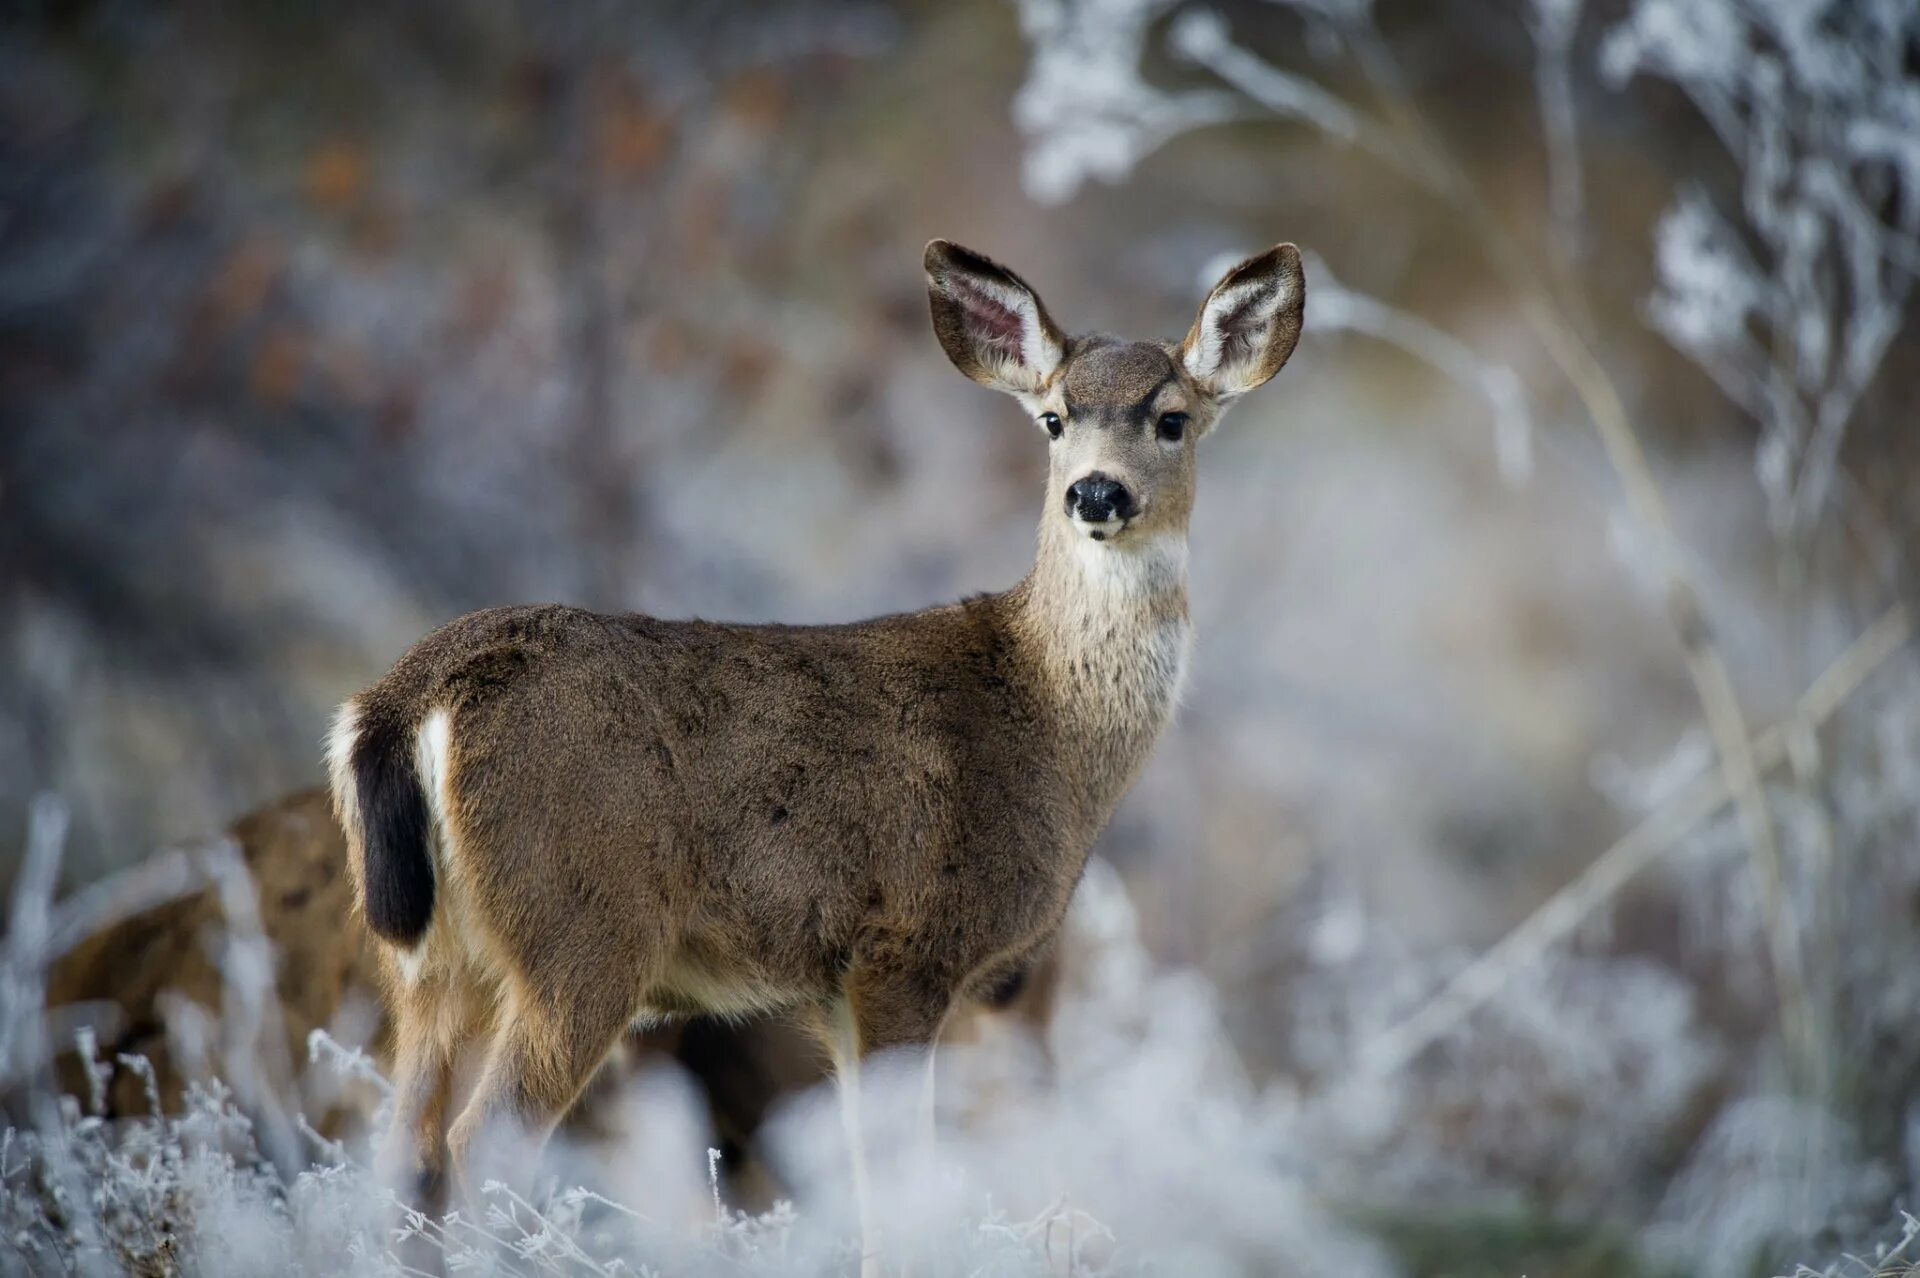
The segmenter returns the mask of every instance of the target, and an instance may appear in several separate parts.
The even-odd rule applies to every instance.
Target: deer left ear
[[[1193,326],[1179,348],[1180,362],[1202,388],[1224,402],[1254,389],[1271,379],[1289,359],[1301,332],[1306,287],[1300,254],[1294,244],[1280,244],[1235,266],[1210,291]]]
[[[944,240],[934,240],[926,247],[925,264],[933,325],[940,342],[954,364],[974,381],[1014,395],[1037,395],[1049,384],[1065,356],[1065,339],[1030,286],[1015,273],[983,255]]]

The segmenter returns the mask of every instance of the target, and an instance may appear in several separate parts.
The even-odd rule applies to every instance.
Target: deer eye
[[[1182,439],[1189,421],[1188,413],[1172,412],[1160,416],[1157,426],[1157,433],[1160,439],[1168,441],[1178,441]]]
[[[1041,415],[1040,420],[1051,438],[1056,439],[1060,438],[1064,429],[1062,420],[1057,413],[1048,412]]]

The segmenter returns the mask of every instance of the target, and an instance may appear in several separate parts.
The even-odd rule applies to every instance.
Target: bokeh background
[[[439,621],[484,604],[551,600],[677,616],[824,622],[925,605],[1015,582],[1030,560],[1046,460],[1020,410],[957,376],[929,335],[919,256],[927,238],[953,237],[1017,267],[1068,328],[1176,336],[1223,265],[1284,238],[1309,252],[1308,331],[1290,367],[1205,443],[1192,549],[1198,647],[1184,710],[1099,846],[1125,880],[1154,961],[1196,975],[1248,1080],[1319,1108],[1281,1157],[1410,1272],[1769,1272],[1893,1236],[1920,1180],[1920,667],[1902,631],[1920,543],[1920,352],[1911,327],[1920,222],[1920,16],[1903,0],[1331,0],[714,3],[161,4],[77,0],[7,6],[0,52],[0,879],[16,872],[34,795],[59,795],[73,814],[63,873],[75,887],[317,780],[327,713]],[[1743,799],[1659,829],[1633,872],[1557,895],[1663,804],[1724,776]],[[1799,722],[1748,786],[1746,740],[1785,716],[1837,658],[1845,692],[1823,723]],[[1492,948],[1466,992],[1445,982]]]

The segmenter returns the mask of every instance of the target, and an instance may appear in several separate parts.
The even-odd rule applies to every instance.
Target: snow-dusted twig
[[[68,828],[68,810],[56,797],[42,794],[30,805],[25,857],[17,877],[10,908],[5,949],[0,954],[0,1084],[29,1076],[43,1068],[45,1051],[43,1006],[44,976],[53,900]]]
[[[217,956],[223,995],[220,1019],[222,1046],[222,1075],[264,1124],[263,1141],[270,1156],[285,1167],[299,1166],[299,1141],[286,1102],[296,1094],[276,979],[278,956],[260,918],[258,889],[237,841],[230,836],[203,847],[198,858],[215,889],[226,924]]]
[[[84,940],[139,914],[190,894],[204,886],[207,880],[190,849],[174,848],[151,855],[128,869],[88,884],[54,907],[46,938],[46,956],[49,961],[64,954]]]
[[[1814,1073],[1821,1048],[1812,1028],[1802,944],[1785,900],[1785,871],[1777,833],[1750,751],[1750,731],[1726,661],[1702,604],[1693,569],[1624,398],[1589,340],[1448,144],[1418,108],[1395,56],[1373,24],[1368,4],[1335,6],[1324,13],[1383,105],[1376,117],[1315,91],[1230,40],[1223,20],[1205,13],[1182,15],[1171,36],[1177,49],[1282,118],[1306,121],[1339,140],[1358,140],[1452,207],[1512,294],[1548,359],[1575,392],[1619,481],[1629,511],[1655,555],[1660,594],[1737,811],[1763,904],[1767,946],[1778,995],[1783,1037],[1800,1073]],[[1029,10],[1046,9],[1053,33],[1103,31],[1098,43],[1082,47],[1060,37],[1051,52],[1035,41],[1036,61],[1073,48],[1113,82],[1135,81],[1146,22],[1156,7],[1144,0],[1029,1]],[[1571,39],[1572,8],[1562,3],[1543,10],[1543,34]],[[1057,120],[1053,146],[1080,124],[1070,112]],[[1104,20],[1116,9],[1129,17],[1124,31],[1116,31]],[[1067,173],[1075,183],[1088,171],[1084,166]]]
[[[343,1078],[363,1083],[374,1089],[383,1100],[392,1098],[393,1086],[380,1071],[374,1061],[362,1050],[341,1044],[322,1028],[315,1028],[306,1038],[309,1064],[325,1064]]]
[[[1579,125],[1573,90],[1572,49],[1583,6],[1582,0],[1531,0],[1527,10],[1528,26],[1535,45],[1534,79],[1548,162],[1548,201],[1556,250],[1563,264],[1571,266],[1583,257],[1585,242],[1585,203],[1584,178],[1579,147]]]

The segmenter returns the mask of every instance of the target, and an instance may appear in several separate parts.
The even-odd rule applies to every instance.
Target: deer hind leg
[[[446,1209],[447,1125],[457,1047],[470,1030],[472,1017],[469,999],[442,981],[429,986],[411,985],[396,991],[395,1004],[395,1091],[391,1123],[379,1153],[378,1166],[382,1179],[423,1211],[436,1216]]]
[[[448,1135],[449,1159],[462,1196],[468,1203],[478,1203],[475,1191],[489,1178],[524,1186],[539,1150],[631,1023],[636,1010],[631,992],[603,987],[533,995],[521,986],[505,997],[478,1083]]]

